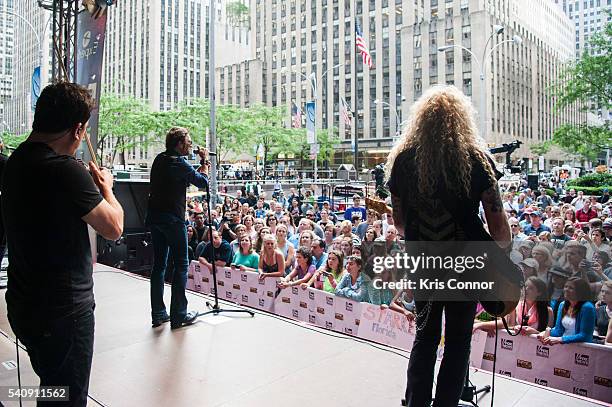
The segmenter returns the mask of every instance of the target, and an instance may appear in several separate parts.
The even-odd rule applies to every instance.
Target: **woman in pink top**
[[[520,330],[522,335],[537,334],[546,330],[547,327],[552,326],[554,321],[553,316],[553,312],[546,299],[547,287],[545,282],[535,276],[530,276],[525,283],[525,298],[519,302],[515,310],[505,317],[507,324],[512,328],[515,333]],[[495,320],[484,322],[476,322],[473,329],[486,331],[491,337],[495,332]],[[497,325],[499,329],[504,329],[500,319]],[[521,330],[521,321],[523,321],[522,326]]]

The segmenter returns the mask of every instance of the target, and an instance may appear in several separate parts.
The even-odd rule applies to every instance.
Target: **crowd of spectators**
[[[353,204],[342,214],[336,213],[327,201],[317,202],[313,191],[308,190],[303,195],[292,188],[287,195],[277,191],[268,199],[256,189],[245,196],[239,191],[234,198],[226,196],[223,202],[211,208],[212,219],[208,221],[206,202],[188,201],[188,219],[189,257],[209,267],[214,260],[217,265],[258,272],[261,278],[280,278],[279,287],[283,289],[292,286],[311,287],[358,301],[364,301],[390,308],[413,319],[414,302],[410,292],[373,288],[373,277],[388,281],[394,280],[394,270],[387,270],[380,275],[373,274],[371,265],[374,256],[392,255],[403,251],[404,245],[390,216],[365,208],[359,195],[353,196]],[[612,314],[612,270],[610,242],[612,238],[611,202],[607,191],[601,197],[589,197],[574,189],[558,194],[547,194],[544,188],[538,190],[510,188],[502,193],[503,205],[512,231],[513,243],[510,257],[522,270],[525,280],[524,295],[514,312],[504,318],[511,328],[524,334],[536,334],[543,343],[595,342],[612,345],[610,318]],[[495,322],[482,311],[474,325],[474,329],[494,333]],[[213,226],[213,243],[209,242],[208,224]],[[211,246],[215,247],[213,260]]]
[[[504,210],[507,214],[512,233],[513,243],[510,258],[521,268],[526,282],[524,296],[513,313],[505,317],[508,325],[524,334],[536,334],[542,343],[552,345],[561,343],[590,342],[612,345],[612,327],[610,321],[612,314],[612,269],[610,245],[612,234],[611,199],[606,189],[601,196],[586,196],[582,191],[571,188],[565,191],[562,184],[554,182],[535,191],[529,188],[518,190],[512,188],[502,194]],[[495,321],[477,321],[474,325],[474,330],[483,330],[493,334],[495,329]]]
[[[358,301],[364,301],[391,308],[412,318],[410,311],[414,309],[414,302],[406,294],[373,289],[371,265],[373,255],[385,255],[394,250],[401,251],[401,244],[391,216],[382,215],[373,210],[366,210],[359,195],[352,196],[353,204],[342,214],[335,213],[328,201],[317,203],[313,191],[307,189],[303,195],[292,188],[286,199],[283,193],[275,192],[269,200],[260,192],[255,189],[245,196],[239,190],[235,197],[225,196],[220,204],[211,209],[211,220],[207,219],[208,210],[207,203],[194,198],[188,201],[187,226],[190,260],[196,260],[210,268],[213,262],[220,267],[231,267],[245,271],[257,271],[261,278],[281,278],[278,285],[281,289],[293,286],[311,287]],[[383,273],[383,278],[392,281],[391,273]],[[212,244],[210,240],[208,226],[212,224]]]

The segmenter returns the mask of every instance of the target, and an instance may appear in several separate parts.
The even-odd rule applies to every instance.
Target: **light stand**
[[[211,256],[212,260],[211,264],[212,268],[211,272],[213,277],[214,297],[214,305],[207,301],[206,305],[212,310],[204,312],[199,312],[198,317],[210,314],[217,315],[221,313],[246,313],[253,317],[255,316],[253,311],[242,309],[224,309],[220,308],[219,303],[218,288],[216,275],[217,269],[216,270],[215,249],[213,242],[213,235],[212,230],[213,226],[210,207],[211,205],[210,201],[211,197],[209,184],[207,182],[206,187],[206,199],[208,203],[207,208],[208,222],[207,222],[209,229],[209,240],[211,247]]]

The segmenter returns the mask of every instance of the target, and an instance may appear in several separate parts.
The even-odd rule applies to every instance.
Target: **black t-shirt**
[[[7,155],[1,154],[0,153],[0,186],[1,188],[1,184],[5,166],[8,159]],[[4,231],[2,228],[1,214],[1,210],[2,206],[1,205],[1,200],[0,202],[0,244],[2,244],[3,237],[4,235]]]
[[[163,223],[183,223],[185,219],[186,203],[186,188],[191,184],[201,188],[206,187],[208,180],[207,176],[197,172],[183,157],[179,156],[174,151],[166,151],[159,154],[155,159],[152,165],[150,177],[150,191],[149,195],[147,217],[146,221],[147,225]]]
[[[234,254],[230,244],[226,241],[222,240],[220,247],[214,249],[215,261],[220,260],[225,262],[228,267],[231,264]],[[201,256],[208,260],[207,261],[211,263],[213,262],[212,255],[212,243],[210,242],[205,245]]]
[[[394,163],[388,185],[391,193],[400,199],[403,212],[405,216],[405,239],[409,241],[468,240],[490,240],[485,231],[478,215],[478,210],[481,196],[483,192],[495,184],[495,180],[491,180],[481,163],[473,158],[471,177],[470,192],[468,196],[458,196],[446,190],[443,182],[437,182],[437,189],[433,196],[424,196],[418,192],[418,182],[415,153],[414,149],[408,149],[399,154]],[[503,175],[496,170],[493,160],[488,157],[496,178],[498,179]],[[458,219],[457,214],[461,215],[464,219]]]
[[[27,322],[35,320],[45,321],[79,313],[90,308],[94,305],[91,251],[87,225],[81,218],[97,206],[103,199],[87,170],[71,156],[56,154],[47,144],[27,142],[20,145],[10,157],[5,168],[2,195],[3,215],[9,250],[8,286],[6,297],[9,316]]]

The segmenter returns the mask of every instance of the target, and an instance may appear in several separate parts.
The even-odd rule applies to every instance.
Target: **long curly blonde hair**
[[[474,119],[475,111],[469,98],[454,86],[437,85],[430,88],[412,105],[408,122],[402,137],[390,151],[385,168],[387,181],[390,176],[396,159],[403,151],[413,148],[415,152],[418,192],[430,196],[435,192],[438,180],[443,180],[447,191],[468,196],[470,192],[471,175],[473,160],[481,163],[491,180],[496,180],[493,171],[487,157],[486,146],[480,137]]]

